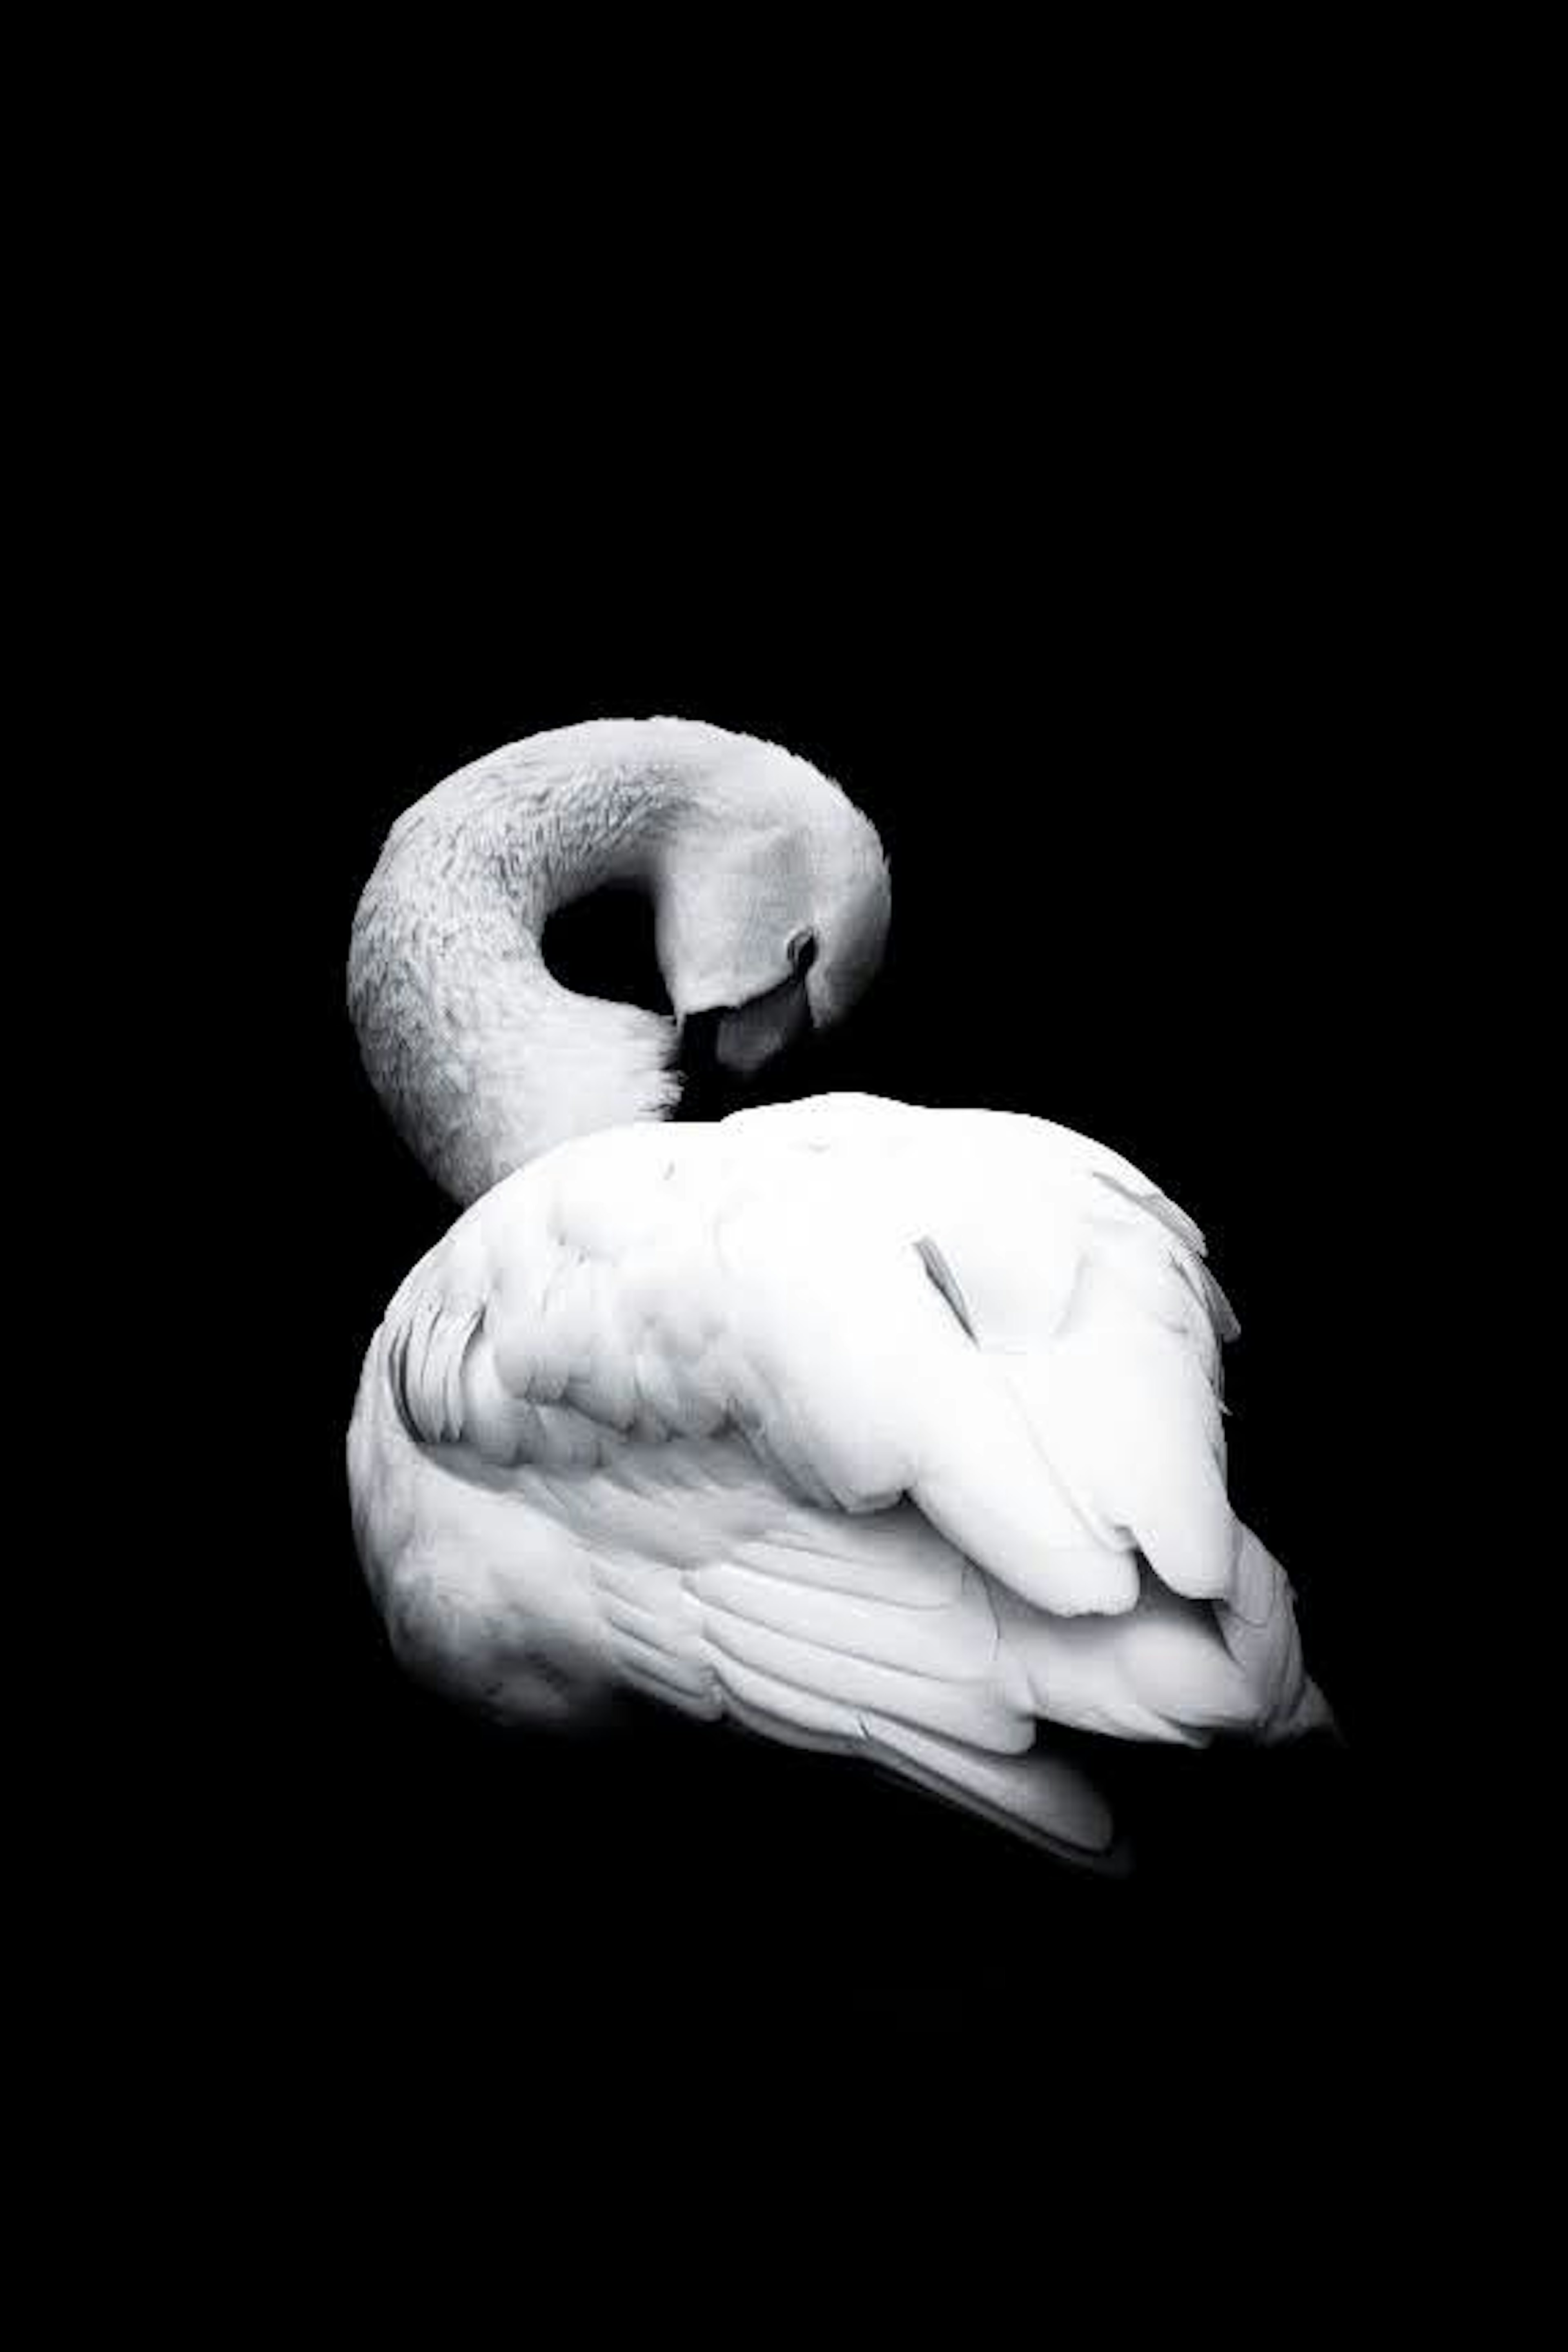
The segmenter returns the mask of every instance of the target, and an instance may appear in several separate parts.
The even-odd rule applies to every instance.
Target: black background
[[[64,451],[17,444],[51,541],[26,599],[67,641],[37,791],[71,832],[63,958],[58,869],[14,862],[17,914],[44,913],[50,944],[20,996],[89,1129],[74,1170],[18,1087],[21,1168],[50,1191],[34,1237],[71,1376],[23,1410],[68,1443],[44,1456],[46,1507],[69,1525],[58,1649],[13,1652],[13,1688],[44,1711],[16,1809],[50,1854],[44,1946],[66,2000],[44,2043],[70,2214],[69,2272],[125,2281],[75,2221],[94,2160],[166,2277],[194,2273],[195,2204],[261,2225],[224,2316],[268,2278],[286,2196],[312,2170],[357,2286],[426,2254],[499,2281],[526,2318],[561,2266],[536,2192],[546,2173],[591,2227],[596,2263],[568,2277],[590,2308],[652,2183],[670,2176],[687,2222],[652,2270],[624,2265],[647,2315],[751,2330],[792,2264],[889,2180],[900,2224],[858,2245],[874,2284],[924,2276],[963,2185],[987,2200],[980,2233],[948,2232],[983,2326],[999,2273],[1053,2326],[1081,2188],[1117,2233],[1090,2276],[1099,2331],[1143,2269],[1171,2317],[1273,2324],[1342,2246],[1382,2242],[1423,2139],[1467,2198],[1460,2216],[1420,2204],[1411,2278],[1447,2282],[1504,2137],[1465,2129],[1471,2066],[1499,2080],[1520,1967],[1496,1894],[1510,1811],[1482,1791],[1484,1701],[1510,1710],[1533,1634],[1542,1458],[1481,1424],[1527,1388],[1496,1319],[1540,1270],[1539,1076],[1501,1078],[1520,1006],[1481,1007],[1544,826],[1507,721],[1541,633],[1493,528],[1539,508],[1518,425],[1538,372],[1510,339],[1541,312],[1528,250],[1539,154],[1471,41],[1289,40],[1278,58],[1225,34],[1114,28],[1104,71],[1013,65],[984,37],[876,44],[864,85],[772,23],[718,107],[698,58],[608,93],[610,51],[563,69],[529,23],[524,70],[396,47],[243,36],[244,56],[168,64],[177,136],[110,74],[117,143],[67,266],[41,260],[62,319]],[[534,727],[663,709],[774,735],[826,766],[879,823],[896,867],[888,970],[805,1083],[1024,1108],[1090,1130],[1137,1160],[1199,1219],[1244,1328],[1227,1363],[1235,1492],[1297,1581],[1310,1656],[1348,1734],[1342,1754],[1117,1755],[1141,1874],[1102,1885],[855,1769],[657,1722],[601,1755],[493,1739],[405,1684],[386,1657],[350,1547],[342,1445],[362,1351],[392,1286],[447,1216],[368,1097],[342,1004],[348,922],[387,824],[454,765]],[[786,2137],[809,2144],[789,2198],[754,2204],[744,2301],[706,2301],[709,2198]],[[469,2150],[500,2148],[501,2231],[430,2229],[432,2194]],[[570,942],[584,979],[646,988],[647,958],[618,911]],[[61,992],[92,945],[75,882],[100,882],[127,932],[76,1004]],[[398,2168],[367,2229],[346,2220],[370,2138]],[[1173,2263],[1149,2263],[1144,2224],[1186,2204],[1196,2223]],[[991,2111],[957,2133],[928,2104],[939,2074]],[[89,1663],[113,1687],[106,1756],[77,1675]],[[1244,2246],[1272,2272],[1264,2303],[1230,2293]],[[60,1253],[89,1285],[84,1313],[58,1307]],[[1006,2182],[1029,2198],[1026,2235],[995,2225]],[[173,2194],[154,2159],[161,2137],[190,2160]],[[75,164],[33,208],[62,213]]]
[[[1307,2107],[1342,2141],[1429,2084],[1411,2010],[1433,1916],[1450,1953],[1466,1915],[1462,1777],[1434,1744],[1434,1696],[1411,1657],[1455,1570],[1431,1498],[1434,1436],[1410,1381],[1432,1214],[1413,1139],[1441,1107],[1411,949],[1434,787],[1432,713],[1445,693],[1414,586],[1427,529],[1394,396],[1337,405],[1287,329],[1260,358],[1256,319],[1200,373],[1084,373],[1067,403],[1004,366],[952,396],[923,381],[918,408],[817,393],[809,414],[687,415],[669,437],[603,385],[563,438],[506,448],[509,382],[489,383],[485,441],[321,377],[287,430],[229,451],[218,516],[245,578],[211,617],[215,843],[233,888],[195,894],[224,981],[199,1003],[175,971],[188,1073],[238,1070],[224,1159],[180,1203],[246,1286],[240,1365],[214,1361],[207,1548],[194,1546],[181,1661],[208,1730],[163,1734],[162,1816],[184,1884],[172,1990],[199,2047],[310,2113],[405,2114],[428,2100],[578,2105],[591,2077],[622,2114],[731,2086],[820,2057],[850,2105],[873,2064],[917,2086],[939,2065],[1025,2116],[1070,2116],[1075,2135],[1146,2110],[1181,2136]],[[1015,1108],[1087,1130],[1127,1154],[1197,1218],[1243,1328],[1226,1360],[1233,1492],[1296,1581],[1309,1656],[1343,1725],[1345,1748],[1195,1755],[1119,1748],[1106,1761],[1141,1858],[1125,1884],[1082,1876],[871,1773],[657,1717],[602,1749],[499,1737],[408,1684],[387,1654],[350,1542],[342,1447],[362,1355],[394,1286],[449,1217],[369,1095],[342,1001],[348,925],[388,824],[442,775],[500,743],[582,717],[698,716],[783,741],[830,772],[877,823],[894,866],[894,922],[886,969],[853,1019],[787,1085]],[[555,942],[584,985],[658,1001],[646,925],[624,901],[573,919]],[[253,793],[226,790],[230,752],[258,768]],[[1449,1860],[1424,1858],[1436,1816]]]

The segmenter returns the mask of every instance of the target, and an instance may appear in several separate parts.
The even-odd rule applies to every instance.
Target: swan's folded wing
[[[735,1414],[761,1459],[791,1488],[853,1513],[884,1508],[907,1495],[960,1551],[1036,1605],[1066,1614],[1127,1608],[1137,1594],[1136,1570],[1126,1549],[1103,1541],[1073,1503],[1002,1372],[974,1344],[942,1288],[938,1264],[885,1189],[879,1166],[858,1170],[835,1154],[793,1170],[788,1183],[737,1191],[718,1221],[718,1246],[728,1299],[742,1307],[744,1337],[734,1381]]]
[[[670,1184],[659,1216],[616,1222],[601,1170],[561,1192],[521,1176],[467,1216],[397,1294],[381,1339],[388,1390],[401,1420],[432,1462],[510,1510],[516,1538],[546,1521],[560,1549],[561,1576],[591,1596],[600,1651],[622,1684],[699,1718],[722,1717],[776,1739],[853,1754],[1076,1857],[1103,1862],[1110,1850],[1110,1814],[1081,1772],[1039,1748],[1026,1675],[1001,1656],[990,1580],[968,1554],[1015,1550],[1026,1582],[1057,1572],[1033,1523],[1041,1509],[1077,1544],[1082,1532],[1040,1473],[1006,1391],[965,1401],[966,1345],[950,1357],[949,1314],[914,1254],[873,1267],[854,1256],[833,1276],[810,1218],[761,1213],[744,1188]],[[987,1497],[982,1481],[1003,1450],[973,1425],[982,1405],[1013,1430],[1021,1490]],[[958,1549],[901,1487],[922,1481],[952,1486],[952,1519],[976,1523]],[[455,1645],[500,1687],[484,1630]],[[875,1360],[865,1352],[878,1321],[892,1352]],[[535,1580],[538,1608],[552,1607],[548,1580]]]
[[[1113,1859],[1111,1813],[1085,1774],[1040,1743],[1025,1679],[1004,1655],[990,1580],[952,1549],[913,1506],[905,1504],[872,1517],[832,1518],[802,1511],[688,1578],[707,1656],[731,1720],[777,1740],[851,1754],[1073,1858],[1105,1863]]]
[[[1062,1721],[1132,1737],[1201,1738],[1227,1727],[1279,1737],[1324,1711],[1304,1675],[1289,1586],[1277,1560],[1234,1518],[1226,1489],[1219,1355],[1237,1321],[1207,1265],[1199,1228],[1130,1162],[1071,1131],[1001,1113],[921,1112],[846,1097],[745,1115],[745,1123],[846,1165],[874,1159],[878,1214],[889,1230],[910,1234],[953,1320],[1016,1403],[1035,1444],[1089,1537],[1132,1562],[1142,1560],[1135,1616],[1102,1598],[1080,1616],[1046,1601],[1031,1579],[1009,1574],[973,1515],[973,1552],[1012,1590],[1002,1597],[1016,1648],[1029,1659],[1039,1711]],[[941,1493],[933,1473],[916,1495]]]
[[[1328,1714],[1304,1673],[1289,1583],[1276,1559],[1233,1516],[1226,1489],[1219,1356],[1238,1328],[1191,1219],[1128,1162],[1068,1130],[992,1114],[940,1114],[935,1124],[964,1140],[965,1160],[937,1145],[923,1206],[959,1315],[1012,1391],[1037,1443],[1088,1525],[1109,1543],[1131,1545],[1145,1567],[1135,1612],[1069,1622],[999,1599],[1018,1654],[1027,1659],[1039,1711],[1060,1721],[1132,1737],[1205,1738],[1216,1729],[1241,1728],[1268,1738],[1289,1736]],[[979,1162],[988,1171],[983,1192],[973,1181]]]
[[[880,1154],[758,1151],[716,1130],[629,1129],[566,1146],[485,1196],[405,1285],[389,1317],[389,1356],[409,1425],[426,1444],[470,1448],[488,1464],[582,1466],[607,1447],[738,1432],[779,1486],[803,1501],[854,1514],[882,1510],[907,1495],[963,1553],[1034,1605],[1063,1615],[1124,1611],[1137,1600],[1137,1529],[1062,1474],[1083,1450],[1068,1405],[1045,1412],[1014,1354],[977,1344],[942,1285],[951,1225],[928,1237],[911,1232],[910,1194],[892,1189]],[[1016,1259],[1016,1283],[1026,1291],[1032,1261],[1045,1298],[1036,1320],[1062,1313],[1082,1250],[1058,1218]],[[983,1183],[968,1212],[984,1229],[994,1209]]]
[[[1237,1531],[1226,1493],[1218,1381],[1220,1346],[1235,1321],[1205,1265],[1197,1229],[1128,1163],[1069,1132],[1003,1114],[927,1112],[837,1100],[728,1123],[780,1139],[774,1182],[738,1202],[720,1229],[734,1291],[750,1301],[758,1443],[787,1475],[822,1478],[840,1508],[864,1507],[905,1491],[975,1559],[1031,1603],[1058,1614],[1120,1613],[1137,1601],[1139,1552],[1175,1592],[1245,1605]]]
[[[910,1500],[931,1528],[1050,1628],[1063,1620],[1119,1618],[1140,1602],[1142,1553],[1173,1592],[1279,1623],[1275,1582],[1239,1539],[1226,1495],[1216,1389],[1219,1310],[1182,1213],[1025,1133],[973,1168],[973,1115],[950,1114],[961,1151],[944,1169],[923,1143],[912,1175],[881,1150],[758,1150],[723,1130],[631,1130],[565,1147],[478,1203],[400,1295],[390,1353],[410,1427],[448,1462],[577,1480],[582,1508],[596,1510],[617,1479],[631,1482],[609,1541],[688,1568],[732,1572],[734,1549],[688,1556],[678,1535],[655,1538],[649,1496],[693,1446],[711,1443],[703,1475],[725,1478],[735,1457],[767,1474],[756,1489],[828,1514],[865,1519]],[[1152,1705],[1136,1695],[1115,1722],[1099,1699],[1074,1706],[1059,1656],[1035,1699],[1017,1706],[1141,1736],[1172,1736],[1169,1699],[1184,1639],[1163,1623],[1129,1632]],[[826,1664],[837,1639],[821,1639],[793,1686],[824,1707],[878,1710],[879,1675],[901,1670],[896,1655]],[[995,1753],[1001,1727],[979,1698],[939,1679],[935,1698],[889,1717]],[[714,1669],[736,1680],[786,1662],[804,1632],[752,1612]],[[1218,1671],[1194,1684],[1196,1729],[1267,1712],[1270,1668],[1249,1701]],[[1090,1664],[1106,1652],[1092,1636],[1078,1651]],[[797,1696],[796,1729],[815,1727]]]
[[[1002,1113],[928,1113],[929,1137],[919,1137],[917,1172],[922,1216],[967,1331],[1008,1392],[1086,1526],[1102,1544],[1141,1552],[1169,1588],[1192,1599],[1241,1601],[1237,1536],[1226,1493],[1220,1384],[1220,1349],[1237,1326],[1205,1261],[1203,1237],[1192,1221],[1127,1160],[1069,1130]]]

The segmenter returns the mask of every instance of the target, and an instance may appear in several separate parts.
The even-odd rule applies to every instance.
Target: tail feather
[[[1239,1528],[1237,1574],[1237,1606],[1217,1604],[1215,1614],[1227,1652],[1258,1693],[1257,1737],[1275,1745],[1321,1728],[1338,1735],[1338,1725],[1324,1696],[1306,1674],[1290,1584],[1280,1564],[1249,1528]]]

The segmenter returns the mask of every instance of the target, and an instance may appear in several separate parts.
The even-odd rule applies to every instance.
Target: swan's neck
[[[668,762],[618,759],[613,733],[596,744],[592,730],[567,730],[552,755],[552,739],[535,737],[459,771],[409,810],[394,827],[356,914],[350,960],[350,1003],[367,1070],[392,1118],[431,1174],[461,1202],[470,1202],[515,1169],[572,1136],[668,1115],[679,1090],[670,1065],[677,1033],[668,1018],[568,992],[548,973],[540,943],[552,909],[610,881],[658,887],[666,846],[687,803],[693,751],[688,730],[671,737]]]

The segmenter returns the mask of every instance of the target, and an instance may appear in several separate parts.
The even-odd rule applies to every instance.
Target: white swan
[[[1119,1155],[1043,1120],[837,1096],[670,1128],[672,1022],[565,992],[545,971],[539,939],[550,908],[608,878],[642,881],[656,897],[658,956],[678,1020],[715,1011],[723,1056],[753,1067],[810,1015],[829,1022],[850,1004],[879,961],[889,915],[888,877],[874,830],[826,777],[778,748],[687,721],[574,726],[514,745],[447,779],[395,824],[355,918],[349,992],[368,1071],[405,1137],[468,1211],[401,1285],[368,1351],[348,1445],[356,1538],[396,1649],[413,1668],[509,1719],[580,1723],[627,1689],[795,1743],[855,1752],[1082,1860],[1106,1854],[1113,1829],[1101,1796],[1037,1736],[1040,1725],[1194,1744],[1223,1730],[1278,1740],[1330,1719],[1304,1669],[1284,1571],[1228,1508],[1218,1393],[1219,1345],[1236,1328],[1191,1221]]]

